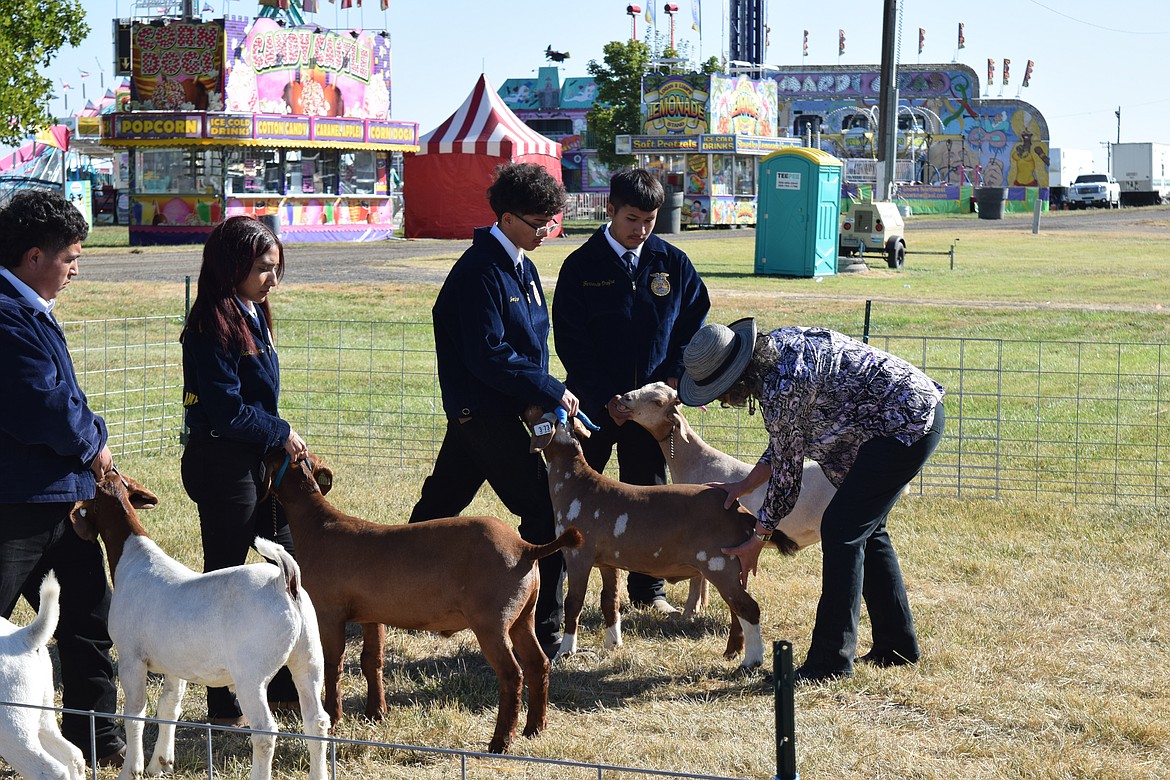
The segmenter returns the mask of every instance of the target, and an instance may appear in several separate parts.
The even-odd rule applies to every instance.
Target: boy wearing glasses
[[[456,516],[469,505],[485,480],[509,510],[520,517],[519,535],[535,545],[550,542],[557,536],[543,456],[529,453],[529,432],[520,415],[527,406],[538,405],[547,410],[561,406],[574,416],[578,407],[577,397],[549,373],[549,313],[536,269],[525,253],[535,250],[559,226],[554,217],[564,209],[564,187],[541,166],[530,164],[502,165],[486,195],[498,221],[490,228],[476,228],[472,246],[455,262],[432,308],[437,364],[447,428],[432,474],[425,481],[409,522]],[[536,608],[536,635],[549,659],[555,656],[562,639],[564,564],[560,553],[539,561],[541,585]]]
[[[581,443],[587,460],[593,469],[602,473],[616,444],[620,479],[630,485],[666,484],[666,465],[657,442],[641,425],[617,425],[605,410],[611,397],[659,380],[676,387],[682,371],[682,351],[704,322],[710,307],[707,289],[685,253],[651,233],[666,195],[659,180],[645,169],[624,169],[612,176],[607,212],[611,220],[564,260],[556,286],[553,307],[555,348],[567,371],[566,383],[580,399],[581,407],[602,429]],[[666,600],[664,580],[631,571],[626,582],[630,601],[667,614],[679,611]]]

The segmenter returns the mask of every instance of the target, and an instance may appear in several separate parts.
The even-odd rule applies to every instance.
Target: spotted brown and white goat
[[[572,523],[586,536],[583,547],[565,553],[569,584],[565,605],[565,632],[558,658],[576,652],[578,627],[590,570],[598,567],[602,578],[602,608],[606,626],[605,647],[612,648],[622,644],[618,589],[619,569],[632,570],[675,581],[700,575],[713,585],[731,609],[730,632],[724,656],[730,660],[743,652],[742,668],[761,666],[763,655],[759,605],[741,584],[739,563],[721,550],[744,543],[754,528],[755,517],[737,503],[730,510],[723,507],[727,495],[722,489],[700,485],[633,486],[602,476],[587,464],[577,437],[589,435],[576,419],[563,426],[552,415],[541,416],[539,409],[530,409],[525,418],[534,429],[531,450],[543,452],[548,463],[550,491],[558,528]],[[787,555],[795,552],[796,544],[782,534],[775,534],[772,543]]]

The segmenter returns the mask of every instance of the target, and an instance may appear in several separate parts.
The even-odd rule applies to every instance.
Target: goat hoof
[[[365,712],[365,717],[369,720],[375,722],[381,722],[384,718],[387,711],[383,708],[367,708]]]

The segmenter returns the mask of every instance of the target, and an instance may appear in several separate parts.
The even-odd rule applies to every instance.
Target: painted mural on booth
[[[900,159],[911,161],[915,179],[926,185],[1048,186],[1049,142],[1047,123],[1040,111],[1023,100],[1008,98],[980,98],[980,79],[973,69],[961,64],[903,68],[898,74],[900,104],[898,117],[897,152]],[[826,66],[822,68],[782,68],[776,79],[778,94],[778,119],[781,133],[803,137],[819,134],[820,148],[842,159],[876,159],[880,78],[876,67]]]
[[[734,77],[725,77],[714,75],[710,77],[710,133],[771,137],[777,136],[777,83],[771,80],[755,81],[744,75]]]

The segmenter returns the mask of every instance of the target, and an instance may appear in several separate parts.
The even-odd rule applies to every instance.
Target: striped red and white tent
[[[493,180],[495,168],[503,164],[517,162],[540,164],[556,179],[561,180],[561,145],[528,128],[505,104],[483,74],[470,95],[448,119],[420,138],[420,152],[406,156],[404,164],[405,235],[409,238],[471,238],[475,227],[490,225],[496,220],[484,195]]]

